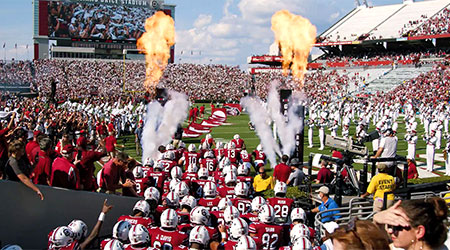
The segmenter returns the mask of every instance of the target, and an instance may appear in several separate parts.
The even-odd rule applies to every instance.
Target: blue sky
[[[176,5],[175,17],[176,33],[176,62],[209,63],[219,63],[246,67],[247,56],[267,53],[270,45],[273,41],[273,34],[270,28],[270,18],[278,10],[285,9],[308,18],[316,26],[319,34],[355,7],[355,0],[168,0],[164,2]],[[3,59],[5,50],[7,59],[14,57],[21,59],[29,59],[33,56],[32,43],[33,27],[32,0],[2,0],[2,8],[0,8],[0,47],[6,42],[6,49],[2,49],[0,58]],[[403,0],[371,0],[368,5],[379,5],[401,3]],[[17,51],[13,46],[18,43]],[[25,49],[28,43],[29,49]]]

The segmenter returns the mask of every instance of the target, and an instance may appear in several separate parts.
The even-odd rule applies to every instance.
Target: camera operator
[[[378,149],[376,153],[372,158],[380,158],[378,157],[385,158],[391,158],[396,157],[397,145],[398,139],[394,134],[391,128],[384,130],[384,136],[380,141]],[[385,164],[389,167],[390,167],[395,163],[393,162],[385,162]]]

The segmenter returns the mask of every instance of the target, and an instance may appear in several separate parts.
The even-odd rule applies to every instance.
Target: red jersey
[[[285,163],[281,163],[277,165],[276,165],[274,169],[273,175],[274,179],[278,180],[282,182],[286,183],[291,173],[291,168],[287,165]]]
[[[218,224],[222,224],[222,225],[226,224],[224,222],[224,213],[225,212],[221,211],[216,210],[218,211],[211,210],[210,212],[211,216],[216,218]]]
[[[140,224],[149,229],[152,227],[153,221],[151,218],[143,217],[136,217],[129,215],[123,215],[119,217],[117,221],[123,221],[121,220],[128,221],[131,225],[135,225]]]
[[[183,155],[184,159],[184,163],[185,169],[186,170],[190,164],[192,164],[197,165],[199,162],[201,155],[200,157],[200,153],[194,152],[184,152]]]
[[[113,132],[114,130],[114,125],[111,121],[107,126],[108,132]]]
[[[165,159],[160,159],[162,160],[158,160],[157,164],[160,163],[163,165],[163,171],[167,173],[171,173],[170,172],[173,167],[177,165],[178,164],[174,161]]]
[[[287,198],[274,197],[272,198],[268,198],[268,203],[272,206],[273,206],[275,213],[275,217],[278,217],[287,218],[290,214],[292,207],[293,201],[294,203],[293,199]]]
[[[249,176],[237,176],[237,178],[238,182],[242,182],[247,184],[250,187],[252,187],[253,179],[253,177]]]
[[[164,185],[164,181],[165,181],[167,177],[167,173],[163,172],[157,172],[149,171],[148,173],[147,171],[148,177],[152,177],[154,180],[156,187],[157,188],[161,190],[162,190]]]
[[[249,153],[245,154],[244,155],[241,151],[240,155],[240,159],[241,157],[242,162],[251,162],[252,158],[251,155],[247,154]]]
[[[106,137],[105,141],[105,145],[107,152],[114,152],[115,150],[115,144],[117,144],[117,141],[114,135],[112,135],[107,137]]]
[[[228,150],[221,148],[223,149],[214,149],[214,155],[215,155],[217,159],[222,159],[222,156],[223,158],[226,154],[226,151]]]
[[[236,164],[238,161],[239,157],[239,153],[237,149],[228,149],[226,153],[226,158],[227,156],[232,164]]]
[[[252,239],[254,239],[258,249],[267,249],[274,250],[283,245],[282,238],[283,240],[283,229],[281,225],[267,224],[257,222],[249,225],[249,233],[257,235]]]
[[[226,250],[235,250],[235,246],[236,246],[238,242],[237,241],[229,240],[225,242],[223,246],[223,249]]]
[[[32,180],[34,184],[48,185],[47,182],[47,178],[50,179],[52,161],[50,157],[47,154],[47,153],[41,150],[38,154],[38,160],[32,174]]]
[[[155,227],[154,227],[149,230],[149,234],[151,242],[150,246],[160,249],[171,249],[174,247],[182,245],[183,243],[187,244],[188,243],[184,242],[188,240],[188,235],[184,233],[177,231],[168,231],[161,228]]]
[[[115,240],[116,239],[108,238],[103,240],[102,241],[100,244],[100,249],[103,250],[105,248],[106,244],[107,244],[111,241]]]
[[[149,176],[149,172],[152,172],[153,170],[153,168],[151,167],[142,167],[143,175],[143,177],[147,177]]]
[[[208,226],[205,226],[208,232],[210,237],[210,241],[219,241],[219,232],[217,228]],[[196,226],[192,224],[184,224],[178,226],[178,230],[184,232],[188,231]]]
[[[95,167],[95,162],[99,160],[104,156],[105,156],[105,153],[101,152],[93,151],[82,150],[81,153],[81,160],[78,166],[79,170],[80,178],[80,182],[83,186],[83,190],[92,191],[96,190],[97,188],[96,181],[94,177]]]
[[[216,171],[217,165],[218,164],[217,159],[213,158],[203,158],[205,159],[201,159],[201,167],[203,167],[207,168],[210,173]]]
[[[135,181],[136,192],[139,196],[143,197],[146,189],[151,186],[151,183],[149,178],[147,177],[143,178],[136,178]]]
[[[197,179],[198,178],[197,173],[193,172],[185,172],[184,174],[183,172],[182,179],[182,180],[186,180],[193,181]]]
[[[203,197],[203,187],[207,182],[211,182],[211,180],[195,179],[197,180],[192,180],[191,183],[192,184],[191,187],[193,193],[197,195],[196,197],[200,198]]]
[[[202,198],[199,200],[197,205],[199,206],[203,206],[210,211],[218,211],[218,207],[217,207],[221,199],[222,198],[217,197],[215,198]]]
[[[255,150],[254,149],[253,154],[255,158],[255,162],[257,160],[264,161],[265,163],[266,157],[266,156],[264,152],[262,151]]]
[[[52,170],[50,182],[51,182],[51,186],[66,188],[71,189],[79,189],[79,178],[78,171],[74,165],[65,158],[60,157],[60,158],[55,159],[52,165]]]
[[[249,222],[248,224],[252,223],[259,222],[258,214],[249,213],[245,213],[240,216],[242,218],[248,222]]]
[[[251,210],[251,200],[243,198],[237,197],[238,198],[231,199],[233,206],[234,206],[239,210],[240,214],[243,214]]]
[[[244,144],[244,140],[240,138],[238,139],[232,139],[231,142],[235,144],[237,150],[238,148],[238,150],[242,149],[242,148]]]
[[[218,192],[220,197],[225,198],[225,197],[231,199],[235,197],[235,194],[234,187],[222,186],[217,189]]]

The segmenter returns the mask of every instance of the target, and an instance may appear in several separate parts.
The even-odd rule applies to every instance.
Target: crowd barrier
[[[135,203],[139,199],[128,197],[81,191],[77,191],[38,185],[45,198],[42,202],[37,194],[22,183],[0,180],[0,197],[1,201],[0,210],[0,236],[1,246],[8,244],[18,244],[24,249],[43,249],[47,247],[47,239],[49,232],[58,226],[67,225],[74,219],[81,219],[87,224],[90,232],[95,224],[101,211],[104,199],[108,199],[108,203],[114,206],[112,210],[107,214],[104,223],[100,232],[100,236],[111,235],[113,226],[120,215],[130,214]]]

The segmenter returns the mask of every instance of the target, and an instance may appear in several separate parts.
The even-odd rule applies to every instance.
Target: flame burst
[[[275,35],[275,39],[280,48],[283,59],[282,66],[284,75],[288,75],[290,68],[294,77],[299,83],[301,88],[302,86],[304,74],[306,72],[308,55],[315,41],[316,33],[316,27],[311,24],[309,20],[300,16],[293,14],[286,10],[282,10],[277,12],[273,15],[271,20],[272,26],[271,28]]]
[[[159,11],[152,16],[146,19],[145,26],[146,32],[137,40],[137,48],[145,53],[146,61],[146,78],[144,86],[147,91],[153,92],[157,85],[161,77],[170,57],[170,48],[173,44],[174,46],[175,34],[174,20],[163,12]]]

